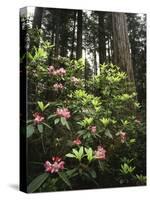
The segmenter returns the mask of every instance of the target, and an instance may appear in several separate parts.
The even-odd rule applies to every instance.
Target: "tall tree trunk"
[[[101,12],[100,11],[98,15],[99,27],[99,63],[103,64],[105,62],[106,58],[106,49],[105,34],[104,19],[105,13]]]
[[[76,58],[77,60],[81,58],[82,56],[82,10],[78,10],[78,14],[77,23],[78,24],[77,27],[77,43]]]
[[[128,78],[130,81],[134,81],[134,77],[132,63],[130,50],[130,46],[128,34],[128,30],[126,16],[124,13],[113,13],[112,15],[113,33],[113,38],[114,56],[114,64],[118,65],[120,68],[128,74]]]
[[[39,30],[41,27],[43,13],[43,8],[39,7],[36,7],[35,10],[33,22],[33,28],[36,28],[36,26]]]
[[[108,38],[108,61],[110,64],[111,60],[111,40],[109,36]]]
[[[60,40],[59,44],[60,48],[60,54],[62,57],[66,57],[67,56],[68,42],[68,30],[67,26],[69,19],[68,13],[67,10],[61,10],[60,17],[60,26],[61,24],[60,29]]]
[[[96,49],[97,49],[96,46],[96,40],[95,35],[93,39],[94,49],[94,75],[97,75],[97,62]]]
[[[60,32],[59,34],[60,24],[60,10],[57,10],[55,20],[55,50],[54,54],[55,58],[54,57],[55,61],[54,64],[57,65],[58,63],[59,48],[59,36]]]
[[[72,35],[72,43],[71,50],[70,59],[73,59],[74,55],[74,49],[75,35],[76,21],[76,9],[74,12],[73,21],[74,21]]]
[[[52,12],[52,16],[51,19],[52,17],[51,26],[52,24],[51,31],[51,37],[50,41],[53,46],[54,44],[55,40],[54,42],[55,36],[55,20],[54,15]],[[49,53],[48,60],[49,65],[53,65],[54,63],[54,52],[53,48],[52,48]],[[50,29],[49,30],[50,32]]]

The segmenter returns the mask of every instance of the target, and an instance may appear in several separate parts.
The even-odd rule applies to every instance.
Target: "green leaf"
[[[46,123],[42,122],[42,124],[46,126],[51,129],[53,129]]]
[[[88,162],[89,160],[90,162],[93,158],[93,152],[92,148],[86,149],[88,148],[84,148],[87,155]]]
[[[105,136],[109,137],[110,139],[114,139],[113,138],[112,134],[111,134],[109,129],[106,129],[105,132]]]
[[[34,122],[34,120],[27,120],[27,124],[30,123]]]
[[[50,118],[56,117],[56,114],[52,114],[54,115],[50,115],[47,119],[52,119]]]
[[[29,184],[27,188],[27,192],[31,193],[37,190],[45,181],[48,177],[50,175],[48,173],[44,173],[38,176]]]
[[[38,131],[41,133],[43,133],[43,124],[38,124],[37,127],[38,127]]]
[[[95,171],[91,169],[90,168],[89,172],[93,179],[94,178],[95,180],[96,176],[97,176]]]
[[[129,141],[131,144],[136,142],[136,139],[130,139],[130,141]]]
[[[27,139],[28,137],[29,139],[30,135],[31,137],[34,132],[34,128],[33,124],[31,124],[27,126]]]
[[[55,125],[59,123],[60,119],[58,118],[57,117],[54,121],[54,123]]]
[[[44,106],[44,111],[50,104],[49,103]]]
[[[83,151],[83,147],[84,146],[80,147],[78,155],[78,158],[80,161],[83,155],[84,149]]]
[[[65,174],[64,172],[58,172],[59,177],[71,188],[72,188],[71,184],[69,180]]]
[[[63,126],[66,125],[66,119],[63,117],[61,117],[61,122]]]
[[[85,130],[81,130],[77,132],[79,136],[81,136],[85,134],[87,132]]]
[[[77,168],[73,168],[75,169],[67,170],[66,173],[69,178],[72,177],[73,177],[78,174],[74,172],[78,171],[77,170]]]
[[[44,111],[44,106],[43,102],[39,101],[37,102],[39,107],[41,110],[42,111]]]
[[[72,149],[72,150],[78,160],[79,155],[78,151],[76,149]]]
[[[67,129],[70,130],[70,127],[67,121],[66,120],[65,126],[66,124]]]
[[[77,157],[73,154],[69,153],[64,156],[71,158]]]

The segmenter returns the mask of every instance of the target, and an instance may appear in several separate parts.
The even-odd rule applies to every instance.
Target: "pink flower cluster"
[[[81,81],[77,78],[73,76],[71,78],[71,82],[76,85],[77,84]]]
[[[57,108],[56,113],[56,115],[60,117],[64,117],[65,119],[69,119],[71,117],[70,112],[67,108]]]
[[[35,113],[32,115],[36,118],[34,118],[34,123],[36,124],[40,124],[44,119],[44,118],[41,113],[35,112],[37,113]]]
[[[49,65],[48,70],[49,75],[59,76],[63,76],[66,75],[66,70],[63,68],[55,69],[54,66],[50,66]]]
[[[80,145],[81,144],[81,140],[78,138],[76,138],[73,142],[73,144]]]
[[[126,141],[127,137],[127,133],[122,131],[120,131],[119,134],[121,143],[124,143]]]
[[[56,83],[53,85],[53,89],[56,91],[64,89],[64,86],[60,83]]]
[[[141,121],[137,119],[135,121],[139,126],[141,123]]]
[[[94,134],[95,134],[97,130],[96,127],[97,126],[92,126],[88,127],[88,130],[92,131],[90,132]]]
[[[105,160],[106,158],[106,151],[102,146],[98,146],[96,151],[95,152],[95,158],[101,160]]]
[[[64,168],[64,166],[65,162],[63,161],[62,160],[60,157],[56,156],[57,157],[52,157],[52,159],[53,163],[52,163],[48,161],[46,161],[44,165],[45,169],[45,172],[50,173],[54,173],[60,171],[58,170],[63,170]]]

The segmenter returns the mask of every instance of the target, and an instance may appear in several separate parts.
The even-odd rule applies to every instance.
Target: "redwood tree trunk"
[[[128,34],[128,30],[126,16],[124,13],[113,13],[112,15],[113,33],[113,45],[114,53],[113,51],[114,64],[118,65],[120,68],[128,74],[128,80],[133,81],[134,81],[134,77],[132,63],[131,55],[130,50],[130,46]]]
[[[72,35],[72,43],[71,50],[70,59],[73,59],[74,55],[74,49],[75,35],[76,21],[76,9],[74,12],[73,21],[74,21]]]
[[[76,58],[77,60],[81,58],[82,56],[82,10],[78,10],[78,14],[77,23],[78,24],[77,27],[77,43]]]
[[[106,61],[106,46],[105,37],[105,33],[104,29],[105,31],[104,22],[104,17],[105,13],[101,12],[98,14],[99,27],[99,31],[98,29],[99,33],[98,32],[99,36],[99,63],[102,64]]]
[[[36,26],[39,30],[41,27],[43,13],[43,8],[39,7],[36,7],[35,10],[33,22],[33,28],[36,28]]]
[[[55,50],[54,55],[55,59],[54,64],[57,65],[58,63],[59,48],[59,36],[60,32],[59,34],[60,26],[60,11],[59,9],[56,13],[55,22]]]

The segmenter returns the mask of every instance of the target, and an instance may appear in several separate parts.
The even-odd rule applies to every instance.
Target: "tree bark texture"
[[[77,26],[77,45],[76,54],[76,58],[77,60],[81,58],[82,58],[82,10],[78,10]]]
[[[133,69],[131,56],[129,39],[128,34],[128,30],[126,16],[124,13],[113,13],[112,15],[113,33],[113,47],[114,53],[113,51],[114,64],[118,65],[121,69],[122,70],[126,72],[130,81],[134,81],[134,78]]]

